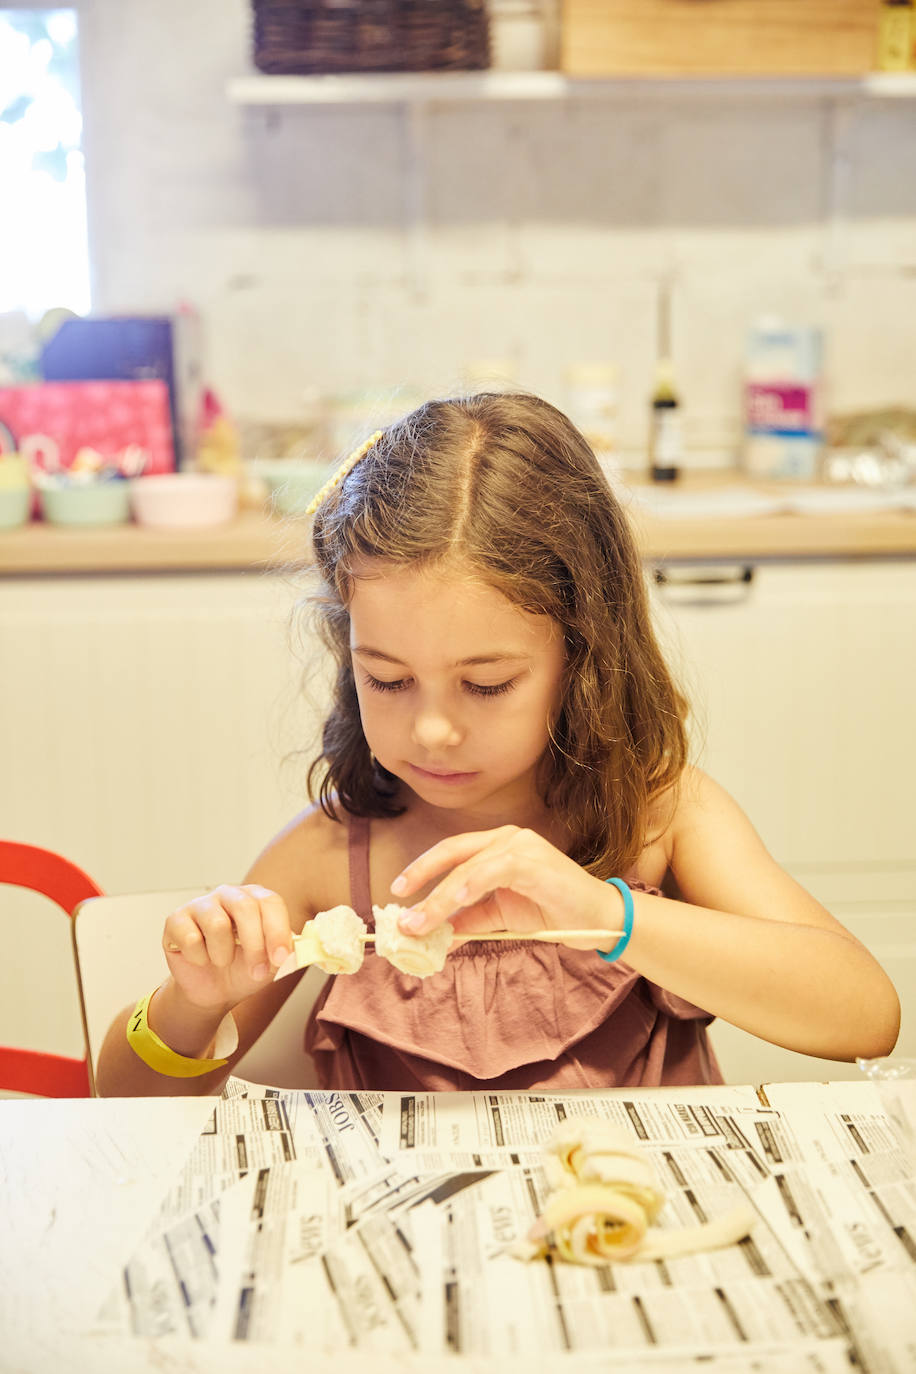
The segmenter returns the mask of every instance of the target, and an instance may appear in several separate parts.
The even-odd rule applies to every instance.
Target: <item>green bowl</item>
[[[337,469],[337,464],[287,462],[260,466],[258,473],[267,485],[270,496],[270,506],[275,513],[288,516],[300,516],[304,514],[312,498]]]
[[[6,530],[20,527],[30,520],[33,493],[31,488],[27,486],[21,487],[0,487],[0,530]]]
[[[121,479],[44,488],[41,494],[42,515],[45,520],[56,525],[79,526],[94,526],[125,523],[129,518],[129,484]]]

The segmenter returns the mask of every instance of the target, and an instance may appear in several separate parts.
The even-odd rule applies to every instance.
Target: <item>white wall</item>
[[[251,70],[247,0],[82,0],[82,47],[95,310],[162,309],[189,298],[204,314],[208,375],[238,415],[267,419],[295,417],[305,386],[331,391],[408,386],[427,392],[453,386],[468,358],[513,357],[522,383],[562,402],[562,370],[570,362],[614,358],[621,366],[621,438],[626,447],[642,446],[653,358],[658,281],[676,271],[675,356],[687,406],[688,442],[700,451],[734,445],[738,435],[741,352],[747,324],[760,311],[773,309],[828,330],[830,400],[838,410],[911,401],[916,335],[916,101],[772,97],[440,106],[428,112],[421,160],[414,155],[409,113],[397,106],[243,109],[228,103],[225,82]],[[425,233],[416,236],[412,208],[417,193],[425,197]]]

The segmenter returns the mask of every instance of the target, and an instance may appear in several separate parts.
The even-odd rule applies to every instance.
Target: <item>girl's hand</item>
[[[200,1009],[229,1009],[267,984],[292,949],[292,931],[286,906],[281,896],[259,885],[234,886],[224,885],[173,912],[164,923],[163,946],[173,981],[191,1004]]]
[[[406,867],[392,885],[391,892],[402,901],[444,872],[448,875],[420,902],[403,917],[400,924],[405,933],[424,934],[450,919],[459,933],[481,933],[498,930],[581,929],[586,927],[619,930],[623,916],[621,897],[616,890],[591,875],[535,832],[508,825],[491,831],[460,834],[437,843]],[[611,949],[615,940],[570,940],[573,947]]]

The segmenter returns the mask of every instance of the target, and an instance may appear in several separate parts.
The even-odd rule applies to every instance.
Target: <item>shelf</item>
[[[426,103],[432,101],[537,100],[566,98],[568,82],[557,72],[498,73],[488,72],[397,73],[298,76],[248,76],[231,81],[228,86],[229,97],[234,103],[256,105],[398,103]]]
[[[699,99],[820,98],[916,99],[916,73],[872,73],[857,77],[736,76],[675,78],[637,76],[600,79],[571,78],[558,71],[485,71],[481,72],[395,73],[298,76],[248,75],[228,82],[228,99],[240,105],[265,106],[316,104],[410,104],[591,99],[607,101],[682,98]]]
[[[916,559],[916,517],[904,508],[804,509],[806,488],[792,483],[751,483],[733,474],[687,474],[666,500],[666,511],[660,512],[659,490],[630,475],[627,482],[634,490],[624,498],[635,527],[643,557],[646,561],[695,560],[898,558]],[[0,534],[0,580],[13,576],[137,573],[214,572],[291,569],[301,555],[303,522],[292,518],[278,519],[260,510],[243,510],[228,524],[206,528],[156,529],[129,523],[104,527],[58,527],[39,521]],[[813,488],[814,495],[824,498],[824,488]]]

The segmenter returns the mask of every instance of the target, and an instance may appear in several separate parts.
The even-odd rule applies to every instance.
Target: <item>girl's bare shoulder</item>
[[[681,775],[674,796],[674,804],[671,820],[673,829],[677,831],[702,822],[709,824],[741,818],[746,821],[743,811],[732,796],[708,774],[695,765],[687,765]]]
[[[840,923],[777,862],[741,805],[725,788],[698,768],[689,768],[682,779],[673,830],[672,872],[682,899],[689,903],[719,911],[828,928],[851,939]]]
[[[716,792],[722,790],[700,769],[688,764],[675,783],[656,796],[652,801],[649,809],[646,841],[634,875],[644,881],[673,891],[676,886],[673,870],[678,839],[696,823],[697,814],[709,805]]]
[[[301,930],[303,924],[318,912],[349,901],[348,826],[345,819],[333,820],[317,805],[312,805],[295,816],[265,847],[253,863],[245,879],[246,883],[257,883],[279,893],[286,902],[294,930]]]

